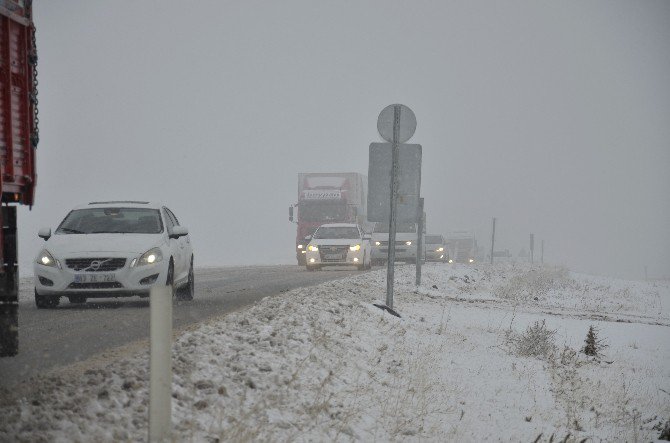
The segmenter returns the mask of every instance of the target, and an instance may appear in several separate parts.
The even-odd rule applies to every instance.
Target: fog
[[[497,217],[496,249],[527,250],[529,232],[545,242],[545,262],[564,264],[579,271],[642,279],[647,265],[650,278],[670,276],[670,25],[669,1],[546,2],[348,1],[221,2],[143,1],[90,2],[86,1],[34,2],[39,58],[40,143],[37,155],[38,183],[35,207],[19,211],[22,275],[32,273],[30,263],[43,242],[35,234],[43,226],[55,227],[74,205],[104,199],[160,200],[171,208],[191,233],[197,265],[294,263],[295,225],[288,221],[287,206],[296,202],[298,172],[367,172],[368,144],[381,140],[375,127],[379,112],[387,105],[401,102],[414,110],[419,125],[411,142],[423,145],[422,188],[430,233],[473,228],[483,248],[490,248],[491,217]]]

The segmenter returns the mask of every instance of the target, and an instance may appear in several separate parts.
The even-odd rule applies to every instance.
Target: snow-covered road
[[[287,292],[181,333],[174,344],[173,433],[175,441],[322,441],[326,440],[397,441],[550,441],[583,441],[649,441],[658,437],[670,414],[670,284],[633,282],[574,274],[560,268],[501,265],[472,267],[430,264],[424,267],[423,286],[414,288],[414,267],[398,267],[395,306],[403,318],[396,318],[370,305],[384,298],[385,272],[381,270]],[[0,409],[0,440],[39,441],[109,441],[146,439],[148,404],[148,351],[138,349],[134,354],[86,362],[35,380],[16,398],[5,391]],[[581,353],[589,326],[595,326],[606,346],[597,359]],[[528,331],[546,331],[543,341]]]

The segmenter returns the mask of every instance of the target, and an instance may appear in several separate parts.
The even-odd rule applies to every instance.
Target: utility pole
[[[490,260],[490,264],[492,265],[494,261],[494,249],[495,235],[496,221],[496,217],[493,217],[492,222],[492,236],[491,245]]]
[[[532,232],[530,235],[530,261],[532,265],[534,262],[534,235]]]

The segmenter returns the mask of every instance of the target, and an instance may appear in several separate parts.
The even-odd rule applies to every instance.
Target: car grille
[[[123,268],[126,262],[126,258],[72,258],[64,260],[67,267],[76,271],[95,272],[107,272],[117,270]]]
[[[347,253],[349,249],[349,245],[324,245],[319,247],[320,258],[322,262],[326,263],[331,262],[346,262]],[[334,255],[339,255],[339,258],[333,258]]]
[[[85,283],[76,283],[72,282],[68,287],[70,289],[112,289],[123,288],[122,284],[118,282],[107,282]]]

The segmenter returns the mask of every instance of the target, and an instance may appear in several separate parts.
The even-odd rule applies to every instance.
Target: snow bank
[[[380,270],[267,298],[248,309],[208,322],[179,335],[174,344],[173,432],[175,440],[210,441],[270,440],[275,441],[371,440],[434,441],[532,440],[555,438],[634,441],[655,439],[670,414],[670,290],[667,284],[616,281],[573,274],[559,268],[500,265],[471,267],[431,264],[425,265],[422,286],[414,287],[414,266],[397,267],[395,307],[403,316],[400,320],[370,305],[372,301],[385,299],[385,270]],[[34,380],[19,398],[3,392],[0,407],[0,441],[109,441],[146,439],[148,408],[148,354],[142,351],[105,364],[90,362],[86,368],[64,370]],[[531,324],[542,319],[553,332],[554,350],[541,358],[517,356],[510,335],[522,333]],[[596,325],[609,346],[598,360],[579,353],[590,324]]]

